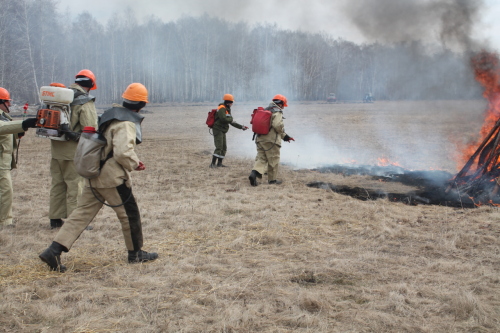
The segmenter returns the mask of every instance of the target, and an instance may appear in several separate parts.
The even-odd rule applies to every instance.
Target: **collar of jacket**
[[[142,142],[142,133],[141,124],[144,118],[145,117],[136,112],[128,109],[118,104],[113,104],[111,109],[106,110],[99,118],[99,131],[103,132],[110,122],[114,120],[123,121],[129,121],[134,123],[136,127],[136,143],[139,144]]]
[[[275,112],[283,112],[283,108],[282,110],[276,103],[272,102],[269,105],[268,109],[272,112],[274,113]]]
[[[227,106],[223,103],[220,103],[218,107],[218,109],[219,111],[222,107],[226,109],[226,114],[229,114],[227,113],[231,114],[231,110],[229,106]]]
[[[90,101],[95,101],[95,96],[91,95],[80,86],[78,84],[74,83],[72,84],[71,84],[69,88],[75,91],[75,97],[71,105],[82,105]]]
[[[5,121],[12,121],[12,117],[7,113],[2,110],[0,110],[0,120]]]

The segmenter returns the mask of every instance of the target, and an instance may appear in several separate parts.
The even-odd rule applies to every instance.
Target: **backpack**
[[[48,86],[42,86],[40,89],[40,99],[42,102],[42,107],[37,112],[37,123],[36,136],[41,137],[48,138],[59,141],[66,141],[67,139],[61,130],[61,126],[65,124],[68,125],[71,123],[71,103],[73,103],[74,97],[74,91],[68,88],[52,85]]]
[[[75,152],[74,161],[75,169],[79,175],[87,179],[92,179],[99,176],[101,168],[108,159],[112,157],[112,150],[105,160],[101,160],[102,152],[106,145],[107,141],[102,133],[94,130],[92,126],[89,130],[86,126],[82,132]]]
[[[101,160],[102,153],[106,145],[107,141],[103,134],[104,130],[103,128],[100,133],[92,127],[85,127],[80,137],[75,154],[74,161],[75,169],[79,175],[89,180],[89,186],[95,198],[102,204],[113,208],[125,205],[132,197],[132,193],[131,189],[127,199],[116,205],[108,204],[97,196],[91,183],[91,179],[98,177],[102,168],[107,160],[113,157],[113,150],[111,150],[104,160]]]
[[[271,122],[272,112],[261,107],[256,108],[258,109],[254,109],[253,113],[251,116],[252,131],[256,134],[265,135],[269,133],[271,126]]]
[[[209,128],[212,128],[214,125],[216,120],[215,117],[218,110],[219,109],[212,109],[212,110],[208,112],[208,114],[207,118],[206,123]]]
[[[76,150],[74,158],[75,168],[78,174],[87,179],[92,179],[98,177],[102,168],[107,160],[113,157],[113,150],[111,150],[104,160],[101,160],[107,141],[103,135],[113,121],[129,121],[134,123],[136,127],[136,144],[142,143],[142,132],[140,126],[144,117],[135,112],[122,107],[114,107],[107,110],[99,117],[98,126],[98,131],[93,127],[85,127],[80,137]]]

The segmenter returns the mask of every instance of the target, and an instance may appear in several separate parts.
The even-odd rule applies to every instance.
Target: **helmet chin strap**
[[[10,113],[10,110],[8,106],[6,105],[5,100],[2,100],[2,104],[5,106],[7,114],[8,113]]]
[[[279,109],[283,111],[284,109],[284,107],[282,107],[277,103],[273,101],[273,104],[279,108]]]

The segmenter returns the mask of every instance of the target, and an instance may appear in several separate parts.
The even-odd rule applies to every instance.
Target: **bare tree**
[[[71,20],[65,15],[58,14],[56,0],[2,0],[2,11],[0,15],[0,84],[9,88],[17,97],[34,101],[38,99],[39,86],[55,81],[69,84],[76,73],[85,67],[96,73],[99,89],[93,92],[98,98],[98,103],[110,103],[120,99],[121,93],[129,83],[136,81],[144,83],[149,88],[151,101],[161,103],[170,101],[183,102],[218,101],[223,93],[234,93],[240,100],[267,100],[277,93],[285,94],[292,100],[322,100],[332,91],[341,100],[360,100],[367,91],[382,99],[470,98],[479,96],[479,88],[474,81],[465,55],[439,48],[431,51],[420,43],[413,41],[388,45],[375,44],[361,45],[337,39],[325,33],[309,33],[285,30],[269,24],[250,26],[245,23],[235,23],[205,15],[198,17],[185,17],[173,22],[165,23],[151,15],[140,24],[130,8],[112,16],[104,28],[89,12],[81,13]]]

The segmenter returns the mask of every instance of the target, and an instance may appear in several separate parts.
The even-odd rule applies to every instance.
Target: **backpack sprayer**
[[[61,84],[52,84],[49,86],[42,86],[40,89],[40,99],[42,102],[42,106],[37,113],[37,120],[36,124],[37,128],[36,132],[36,136],[40,137],[49,138],[53,140],[66,141],[66,138],[62,130],[63,125],[70,126],[71,109],[70,105],[73,101],[74,97],[74,90],[66,88]]]

